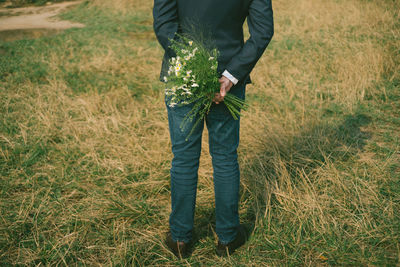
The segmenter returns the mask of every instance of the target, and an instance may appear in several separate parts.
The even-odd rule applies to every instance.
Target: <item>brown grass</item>
[[[98,0],[92,0],[93,5],[98,7],[105,8],[112,11],[125,13],[128,12],[149,12],[152,8],[153,1],[149,0],[137,0],[133,1],[121,0],[110,1]]]

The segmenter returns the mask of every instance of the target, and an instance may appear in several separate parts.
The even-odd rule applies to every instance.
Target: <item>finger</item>
[[[219,93],[215,93],[214,96],[213,101],[216,101],[219,97]]]
[[[221,86],[220,92],[220,96],[223,97],[226,95],[226,90],[225,86]]]
[[[216,102],[220,102],[224,101],[224,96],[221,95],[221,93],[215,93],[215,95],[213,101]]]
[[[219,104],[221,102],[222,102],[220,98],[215,98],[213,101],[214,103]]]
[[[216,93],[212,101],[217,104],[219,104],[219,101]]]
[[[222,84],[221,85],[220,90],[220,94],[223,98],[225,96],[227,91],[226,88],[227,87],[225,83],[224,83]]]

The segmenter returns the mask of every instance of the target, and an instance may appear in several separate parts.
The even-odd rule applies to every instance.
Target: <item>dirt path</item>
[[[22,30],[37,29],[41,29],[58,30],[65,29],[73,27],[84,27],[84,25],[80,23],[75,23],[67,21],[64,21],[54,18],[53,17],[69,7],[78,4],[82,1],[74,1],[72,2],[66,2],[51,4],[45,6],[35,7],[11,8],[0,8],[0,31]]]

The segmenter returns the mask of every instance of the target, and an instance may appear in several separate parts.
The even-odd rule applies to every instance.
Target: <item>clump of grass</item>
[[[241,119],[241,145],[239,151],[242,180],[240,210],[242,222],[253,226],[253,232],[246,246],[225,260],[214,257],[215,246],[212,169],[205,135],[201,163],[195,223],[198,241],[195,245],[193,256],[186,261],[177,261],[162,243],[163,234],[168,230],[169,200],[169,170],[171,155],[162,85],[158,81],[162,52],[152,32],[151,1],[119,1],[111,13],[108,1],[85,2],[61,16],[84,23],[86,27],[39,39],[0,43],[0,123],[0,262],[6,265],[133,265],[137,266],[200,265],[246,266],[297,265],[393,265],[399,264],[400,219],[398,215],[400,192],[399,178],[400,169],[398,129],[400,125],[399,65],[398,38],[400,34],[399,3],[395,1],[278,1],[274,2],[276,35],[252,75],[253,85],[248,85],[246,99],[251,105]]]

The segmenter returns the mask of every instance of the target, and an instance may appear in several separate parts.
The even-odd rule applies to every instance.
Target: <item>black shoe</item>
[[[218,240],[218,244],[216,250],[216,254],[219,256],[224,257],[229,255],[233,253],[234,251],[245,243],[247,239],[247,233],[245,229],[242,225],[239,225],[237,232],[236,238],[232,241],[225,245],[221,244]]]
[[[180,241],[173,241],[172,237],[170,232],[168,232],[166,236],[165,243],[170,250],[175,256],[182,259],[183,258],[187,258],[189,255],[190,257],[190,243],[192,242],[187,243]]]

